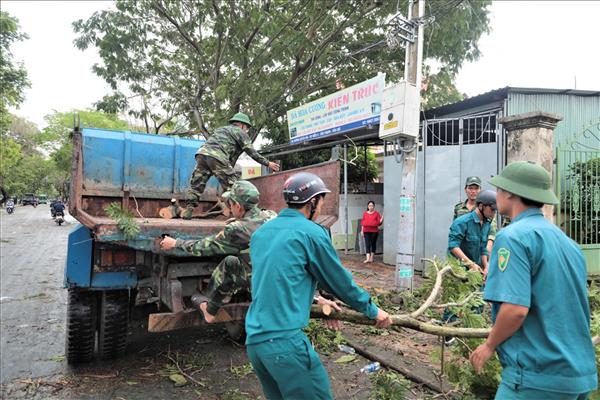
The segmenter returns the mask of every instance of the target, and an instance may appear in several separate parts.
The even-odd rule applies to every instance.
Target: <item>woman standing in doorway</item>
[[[362,229],[362,234],[364,238],[366,250],[366,259],[363,263],[368,263],[372,262],[375,254],[379,227],[383,222],[383,216],[376,211],[375,210],[375,204],[372,200],[368,202],[367,210],[363,214],[361,223]]]

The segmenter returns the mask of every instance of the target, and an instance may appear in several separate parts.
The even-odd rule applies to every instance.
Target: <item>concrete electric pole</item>
[[[412,290],[415,260],[416,218],[416,192],[418,137],[414,138],[403,138],[397,139],[402,153],[402,181],[399,203],[400,209],[397,242],[396,267],[396,288]],[[419,94],[418,99],[419,103],[416,108],[420,111],[420,94],[422,74],[423,30],[422,18],[425,10],[425,0],[411,0],[409,3],[408,18],[417,28],[416,40],[406,43],[405,64],[405,81],[415,85]]]

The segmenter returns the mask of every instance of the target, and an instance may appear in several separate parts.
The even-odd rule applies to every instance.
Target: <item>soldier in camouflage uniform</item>
[[[242,291],[249,291],[250,285],[251,266],[248,251],[251,236],[257,228],[270,219],[276,217],[276,213],[269,210],[263,211],[258,208],[259,193],[256,187],[248,181],[237,181],[232,186],[230,191],[223,193],[223,199],[229,207],[234,218],[228,222],[225,228],[218,233],[200,240],[184,240],[167,237],[161,241],[161,249],[169,250],[175,247],[183,250],[192,255],[202,257],[218,255],[227,255],[217,266],[213,272],[206,293],[208,301],[200,304],[201,309],[207,322],[212,322],[216,313],[223,304],[223,300],[227,297]]]
[[[255,150],[248,134],[251,123],[249,117],[243,113],[236,113],[229,121],[231,125],[217,128],[211,137],[201,146],[196,154],[196,166],[191,177],[187,206],[182,216],[186,219],[191,219],[194,207],[198,205],[200,197],[211,175],[217,176],[223,191],[227,191],[239,177],[233,167],[243,151],[259,163],[268,167],[275,171],[279,171],[279,165],[266,159]]]
[[[465,182],[465,192],[468,198],[463,202],[457,203],[454,207],[453,221],[461,216],[471,212],[472,210],[476,208],[476,199],[481,190],[481,179],[477,176],[469,176]],[[489,233],[487,247],[488,251],[490,253],[494,242],[497,229],[496,217],[494,217],[491,223],[491,227]]]

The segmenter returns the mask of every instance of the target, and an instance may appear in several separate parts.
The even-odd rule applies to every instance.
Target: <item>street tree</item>
[[[4,135],[10,124],[10,118],[8,112],[8,107],[18,107],[24,100],[24,92],[26,88],[30,87],[30,83],[27,77],[27,72],[23,64],[14,61],[11,46],[15,43],[29,38],[25,33],[21,32],[17,19],[11,16],[6,12],[0,10],[0,130],[3,146],[5,139]]]
[[[76,21],[73,25],[78,36],[74,43],[82,50],[96,46],[102,62],[93,66],[93,70],[109,84],[115,92],[109,99],[127,99],[126,109],[144,123],[148,132],[162,132],[168,124],[178,120],[177,126],[185,126],[183,130],[208,135],[237,111],[249,113],[255,124],[254,135],[260,133],[277,145],[288,140],[285,116],[289,108],[336,91],[336,82],[349,86],[385,71],[388,83],[400,80],[404,71],[404,51],[400,48],[391,49],[386,45],[398,38],[389,36],[395,27],[392,17],[407,8],[407,1],[313,0],[223,2],[206,0],[200,1],[125,0],[116,3],[116,9],[96,12],[89,19]],[[475,60],[480,54],[477,42],[481,35],[489,31],[488,1],[456,0],[428,2],[427,20],[424,54],[427,60],[433,60],[440,70],[426,70],[425,81],[430,83],[425,93],[426,104],[436,104],[461,98],[452,81],[463,62]]]

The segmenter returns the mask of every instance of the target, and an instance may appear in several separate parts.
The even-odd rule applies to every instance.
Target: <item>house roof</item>
[[[600,96],[600,91],[581,90],[571,89],[555,89],[535,88],[513,87],[506,87],[494,90],[475,96],[471,97],[459,102],[438,107],[426,110],[424,115],[428,118],[435,116],[450,114],[487,104],[501,101],[507,98],[509,93],[536,94],[562,94],[588,97],[591,96]]]

